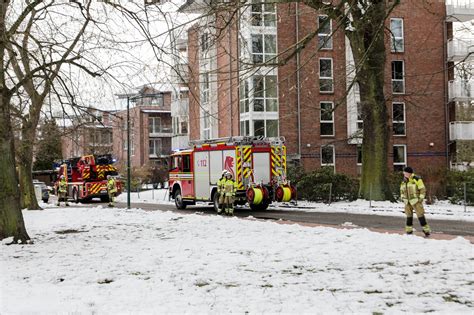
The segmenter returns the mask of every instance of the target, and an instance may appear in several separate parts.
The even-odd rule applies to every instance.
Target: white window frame
[[[357,112],[356,127],[357,132],[363,132],[363,125],[362,108],[362,104],[359,102],[356,103],[357,108]]]
[[[335,152],[335,146],[333,145],[322,145],[320,149],[320,153],[321,159],[320,157],[321,162],[321,166],[330,166],[335,167],[335,159],[336,161]],[[328,147],[332,147],[332,163],[323,163],[323,149],[328,148]]]
[[[404,52],[404,22],[403,18],[391,18],[390,21],[391,42],[391,52],[398,53]],[[392,28],[392,22],[394,22],[395,21],[400,21],[401,23],[401,36],[395,36],[395,35]],[[396,49],[396,44],[397,40],[401,42],[401,49],[399,50]]]
[[[334,110],[334,102],[330,101],[321,101],[320,104],[320,136],[323,137],[334,137],[335,135]],[[330,120],[323,120],[323,110],[322,103],[331,104],[331,109],[332,109],[331,113],[332,119]],[[322,124],[332,124],[332,134],[322,134]]]
[[[240,83],[239,95],[240,101],[240,106],[239,111],[241,114],[244,113],[248,113],[250,110],[250,104],[249,80],[244,79]]]
[[[277,42],[277,35],[275,34],[271,34],[263,33],[265,34],[257,33],[259,34],[254,33],[252,34],[251,35],[251,49],[252,63],[256,64],[263,63],[271,62],[272,63],[276,63],[277,61],[277,49],[278,51]],[[269,52],[268,51],[265,39],[268,36],[272,36],[274,39],[275,52]],[[255,52],[253,43],[254,43],[254,38],[258,38],[257,37],[262,40],[261,44],[262,50],[261,52]],[[262,61],[260,62],[255,62],[254,60],[255,56],[261,56]]]
[[[262,2],[258,0],[252,0],[250,11],[252,12],[250,13],[251,19],[251,23],[250,23],[252,27],[270,27],[275,28],[277,23],[276,16],[276,7],[274,3]],[[273,25],[266,25],[267,21],[273,21]],[[267,10],[267,6],[271,6],[274,8],[269,11]],[[259,7],[259,11],[253,9]],[[257,23],[254,21],[258,21]]]
[[[205,72],[201,74],[202,79],[201,82],[202,82],[201,87],[202,85],[201,92],[201,103],[204,104],[208,104],[210,100],[210,83],[209,81],[210,77],[209,72]]]
[[[405,62],[402,60],[394,60],[391,62],[392,74],[391,72],[392,89],[392,93],[395,94],[405,94],[405,89],[406,91],[405,84]],[[394,79],[394,70],[393,70],[395,61],[396,62],[401,62],[402,66],[402,79]],[[404,91],[399,92],[394,91],[395,83],[396,82],[402,82],[403,90]]]
[[[318,15],[318,49],[323,50],[331,50],[333,49],[333,45],[332,30],[333,32],[332,25],[332,19],[328,18],[330,17],[326,15]],[[329,33],[322,33],[320,32],[321,24],[321,18],[324,18],[329,19]]]
[[[162,151],[163,146],[161,138],[151,138],[153,139],[149,139],[149,157],[159,157],[159,156]],[[159,142],[159,146],[155,145]],[[157,146],[160,149],[158,150],[157,151]],[[153,147],[153,152],[151,152],[151,150]],[[153,143],[153,146],[150,144]]]
[[[255,75],[251,77],[252,82],[251,105],[251,110],[254,112],[262,113],[266,112],[271,113],[277,113],[279,108],[278,95],[278,80],[277,82],[278,76],[276,75]],[[270,79],[270,77],[274,78],[275,85],[276,95],[275,97],[269,97],[267,94],[268,89],[267,86],[267,79]],[[263,90],[261,91],[263,95],[259,97],[256,96],[256,86],[254,83],[260,79],[263,84]],[[263,111],[255,111],[255,100],[259,100],[263,102]],[[276,110],[271,111],[267,110],[267,101],[271,101],[275,102],[276,106]]]
[[[406,135],[406,125],[407,127],[406,120],[406,107],[404,102],[392,102],[392,123],[393,135],[399,137],[407,136]],[[399,121],[394,120],[395,117],[394,112],[394,105],[397,104],[402,104],[403,106],[403,120]],[[395,130],[394,125],[396,124],[403,124],[404,126],[404,133],[402,134],[395,134]]]
[[[394,154],[393,155],[393,165],[396,166],[406,166],[407,164],[407,146],[403,144],[394,144],[393,147],[392,152],[394,153],[396,147],[403,147],[404,149],[404,162],[395,162],[395,154]]]
[[[327,94],[334,93],[334,65],[333,58],[319,58],[318,66],[319,84],[319,90],[320,94]],[[323,60],[330,60],[331,62],[331,76],[329,77],[322,77],[321,74],[321,61]],[[331,90],[329,91],[321,91],[321,80],[331,80]]]
[[[207,111],[203,111],[203,139],[210,139],[211,135],[211,120],[210,113]]]
[[[162,128],[161,117],[153,116],[149,116],[148,118],[149,130],[149,134],[156,134],[162,132]],[[156,121],[160,122],[158,123],[160,124],[156,124]]]

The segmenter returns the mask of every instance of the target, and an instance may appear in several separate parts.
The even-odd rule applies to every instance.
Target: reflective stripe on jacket
[[[116,184],[115,180],[112,178],[108,180],[107,184],[107,188],[110,194],[111,193],[115,193],[117,191]]]
[[[426,191],[422,178],[413,174],[407,180],[405,177],[400,186],[400,197],[406,204],[410,203],[412,205],[416,204],[421,198],[422,201],[425,197]]]
[[[226,179],[224,183],[224,191],[226,196],[234,196],[237,189],[237,182],[231,179]]]
[[[67,190],[67,183],[65,179],[63,179],[59,182],[58,191],[61,193],[65,193]]]

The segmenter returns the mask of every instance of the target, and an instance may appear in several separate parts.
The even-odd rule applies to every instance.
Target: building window
[[[188,133],[188,122],[186,121],[182,121],[181,123],[180,121],[181,129],[181,134],[185,134],[184,135]]]
[[[150,139],[149,142],[149,155],[155,157],[159,157],[161,154],[162,156],[162,139]]]
[[[251,13],[251,26],[257,26],[276,27],[276,12],[274,3],[263,3],[258,0],[252,0]]]
[[[326,145],[321,147],[321,165],[324,166],[334,166],[335,164],[335,157],[334,146],[332,145]]]
[[[392,61],[392,92],[395,94],[401,94],[405,93],[405,89],[404,70],[404,62],[402,61]]]
[[[257,76],[259,75],[253,77],[253,87],[254,91],[253,98],[253,110],[257,112],[261,112],[265,111],[270,112],[274,112],[278,111],[277,81],[277,77],[269,75],[270,76]]]
[[[149,129],[149,133],[152,134],[158,133],[162,132],[161,123],[161,118],[159,117],[149,117],[148,119]]]
[[[266,34],[252,34],[252,57],[253,63],[260,64],[258,63],[276,62],[276,35]]]
[[[393,103],[393,134],[399,136],[405,136],[406,134],[406,129],[405,108],[405,104],[403,103]]]
[[[334,136],[334,112],[333,103],[331,102],[321,102],[320,105],[320,130],[321,136]]]
[[[362,132],[363,130],[363,122],[362,107],[361,102],[357,102],[357,120],[356,122],[357,126],[357,130],[358,132]]]
[[[240,135],[242,136],[246,136],[250,135],[250,121],[248,120],[241,120],[240,123]]]
[[[278,120],[267,120],[265,121],[266,125],[266,137],[278,137]]]
[[[203,32],[205,33],[201,34],[201,51],[204,52],[208,50],[209,48],[209,34],[207,32]]]
[[[134,137],[132,133],[130,136],[130,154],[133,155],[134,155]],[[127,142],[127,136],[126,133],[124,138],[123,145],[123,150],[126,151],[127,151],[128,147]]]
[[[398,18],[393,18],[390,20],[391,42],[391,51],[394,52],[402,52],[404,51],[403,20],[404,19]]]
[[[164,102],[163,99],[163,95],[159,95],[157,96],[152,96],[150,102],[151,105],[154,106],[163,106]]]
[[[330,58],[320,58],[319,61],[319,82],[320,92],[323,93],[332,93],[333,91],[333,60]]]
[[[205,104],[209,102],[209,72],[208,74],[207,72],[202,74],[202,78],[201,93],[201,100],[202,104]]]
[[[394,145],[393,148],[393,157],[394,171],[403,171],[403,169],[406,165],[406,145]]]
[[[208,111],[204,111],[203,120],[203,139],[210,139],[210,115]]]
[[[356,148],[357,161],[357,165],[360,166],[362,165],[362,145],[357,145]]]
[[[254,136],[265,136],[265,121],[263,120],[254,120]]]
[[[243,80],[240,84],[240,113],[244,113],[249,112],[249,84],[247,80]]]
[[[324,50],[332,49],[333,48],[332,37],[332,23],[331,19],[327,16],[323,15],[319,15],[321,16],[318,16],[318,48]]]

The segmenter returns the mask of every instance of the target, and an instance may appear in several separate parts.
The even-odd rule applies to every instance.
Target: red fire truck
[[[187,205],[194,205],[197,201],[204,202],[212,202],[216,211],[218,207],[217,183],[224,169],[231,172],[238,185],[238,189],[236,193],[236,204],[244,205],[247,201],[253,210],[265,210],[272,201],[286,202],[296,198],[296,190],[286,179],[286,150],[283,137],[275,138],[253,137],[232,137],[226,138],[191,142],[193,148],[172,153],[171,169],[169,173],[169,195],[174,198],[177,209],[185,209]]]
[[[58,168],[58,177],[55,183],[55,187],[57,188],[61,175],[64,175],[68,184],[68,197],[73,199],[76,202],[85,202],[89,201],[93,198],[100,198],[102,202],[108,202],[107,185],[107,176],[110,175],[114,177],[118,175],[117,170],[113,165],[114,161],[109,153],[105,155],[87,155],[62,161],[62,163]],[[117,191],[117,197],[122,191],[122,182],[116,179]]]

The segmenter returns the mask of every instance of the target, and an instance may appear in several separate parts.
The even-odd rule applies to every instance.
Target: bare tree
[[[1,1],[0,6],[0,91],[1,97],[0,134],[0,146],[2,150],[0,161],[0,238],[13,236],[15,241],[26,242],[29,238],[25,229],[21,213],[20,193],[22,206],[31,209],[37,209],[38,205],[34,193],[31,176],[33,150],[39,118],[45,104],[62,108],[66,112],[66,106],[75,113],[81,113],[89,100],[82,93],[81,84],[87,85],[87,79],[77,73],[83,73],[89,77],[108,76],[107,80],[121,84],[119,80],[111,74],[112,70],[119,68],[128,76],[133,75],[140,76],[146,67],[124,45],[152,44],[155,59],[160,54],[160,48],[156,43],[158,39],[150,35],[153,23],[158,20],[161,13],[158,9],[152,10],[143,3],[128,3],[123,6],[114,2],[77,1],[62,2],[37,0],[35,1]],[[143,35],[139,40],[132,33],[126,38],[121,37],[126,26]],[[14,136],[18,137],[17,156],[19,179],[15,169],[15,155]],[[15,136],[11,123],[19,124],[19,132]],[[118,22],[109,19],[112,15],[123,19]],[[125,54],[130,58],[115,58],[120,54]],[[113,50],[114,54],[103,53]]]

